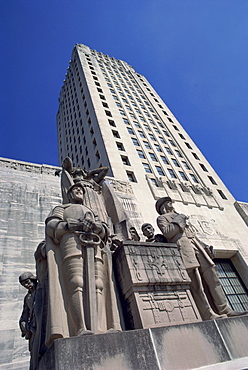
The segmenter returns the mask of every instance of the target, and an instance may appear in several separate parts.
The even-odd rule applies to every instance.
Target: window
[[[178,157],[182,157],[182,154],[178,151],[180,150],[175,149],[175,152]]]
[[[112,117],[112,115],[110,111],[106,111],[105,109],[105,114],[108,116]]]
[[[129,160],[127,156],[121,156],[122,161],[124,165],[126,165],[130,166],[130,164]]]
[[[156,179],[150,178],[151,183],[155,186],[158,187],[158,185]]]
[[[153,161],[157,161],[157,160],[156,156],[152,153],[149,153],[150,156]]]
[[[139,143],[137,139],[135,138],[131,138],[133,142],[133,143],[135,146],[139,146]]]
[[[149,143],[145,141],[143,142],[145,146],[147,149],[151,149],[151,147]]]
[[[167,169],[171,177],[172,178],[176,178],[176,176],[173,170],[171,169]]]
[[[168,138],[169,136],[169,135],[167,131],[165,130],[163,130],[163,132]]]
[[[145,138],[145,133],[144,135],[143,131],[138,131],[139,135],[144,138]]]
[[[129,179],[129,181],[133,182],[137,182],[137,181],[133,172],[129,171],[126,171],[128,179]]]
[[[120,101],[119,103],[117,100],[116,105],[119,107],[121,107]]]
[[[166,141],[161,137],[159,137],[160,141],[164,144],[166,144]]]
[[[159,166],[155,166],[157,171],[160,176],[164,176],[165,175],[161,167]]]
[[[104,107],[108,108],[108,104],[106,102],[102,102],[103,107]]]
[[[127,127],[127,129],[129,134],[133,134],[134,136],[134,132],[132,128],[131,127]]]
[[[218,269],[219,279],[229,304],[233,310],[244,311],[248,309],[248,297],[247,292],[238,274],[231,261],[227,259],[215,259],[215,263]]]
[[[169,163],[165,156],[161,156],[161,158],[163,162],[163,163],[168,164],[169,164]]]
[[[173,128],[178,131],[179,131],[178,127],[174,125],[173,124]]]
[[[156,139],[153,134],[149,133],[150,138],[154,141],[156,141]]]
[[[119,111],[121,115],[125,115],[125,112],[123,110],[119,110]]]
[[[208,177],[212,184],[217,185],[216,181],[212,178],[214,177],[209,176]]]
[[[105,96],[100,94],[101,95],[99,95],[101,99],[106,100]]]
[[[148,125],[146,124],[143,125],[143,126],[146,130],[150,131],[150,129]]]
[[[160,146],[158,145],[160,144],[154,144],[154,146],[158,152],[162,152],[162,150]]]
[[[113,136],[116,138],[120,138],[120,136],[118,132],[119,131],[112,130]]]
[[[199,160],[199,158],[196,153],[191,152],[193,153],[191,154],[193,155],[195,159]]]
[[[165,147],[166,152],[171,155],[173,154],[171,150],[167,147]]]
[[[189,143],[185,142],[185,145],[190,149],[192,149],[191,145]]]
[[[141,128],[140,124],[138,122],[134,122],[134,125],[139,128]]]
[[[179,171],[179,173],[183,180],[188,181],[188,179],[184,173],[185,172]]]
[[[169,141],[172,146],[176,146],[174,142],[171,140],[169,140]]]
[[[101,160],[100,159],[100,156],[98,150],[95,154],[96,158],[97,156],[97,161]]]
[[[137,150],[137,152],[140,158],[145,158],[145,156],[142,150]]]
[[[179,134],[180,138],[184,139],[185,141],[185,137],[180,133]]]
[[[194,174],[190,174],[192,180],[196,183],[198,183],[198,181],[195,176]]]
[[[182,161],[182,163],[186,169],[190,169],[190,168],[186,162],[184,161]]]
[[[201,168],[206,172],[208,172],[207,167],[206,169],[205,165],[200,163]]]
[[[150,168],[149,164],[145,163],[142,163],[144,168],[147,173],[152,173],[151,169]]]
[[[116,142],[116,143],[118,150],[123,151],[125,151],[123,144],[119,142]]]
[[[108,120],[109,124],[114,127],[116,127],[115,122],[112,120]]]
[[[171,118],[167,117],[168,121],[173,123],[173,120]]]
[[[128,120],[129,119],[123,118],[124,123],[126,124],[130,124]]]
[[[225,195],[222,190],[218,189],[217,190],[219,194],[220,194],[221,198],[227,200],[227,197]]]
[[[173,158],[171,159],[174,165],[178,167],[180,167],[180,166],[176,159]]]

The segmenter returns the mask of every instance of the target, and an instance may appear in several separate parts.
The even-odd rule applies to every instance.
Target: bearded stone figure
[[[55,207],[46,221],[46,240],[48,271],[48,310],[46,334],[46,342],[48,346],[55,338],[76,336],[86,334],[103,332],[109,330],[120,330],[121,328],[112,272],[111,253],[108,241],[110,232],[107,223],[99,218],[93,210],[84,204],[85,190],[83,184],[79,181],[70,186],[67,192],[68,203]]]

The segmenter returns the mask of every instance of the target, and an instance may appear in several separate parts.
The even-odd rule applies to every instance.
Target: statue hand
[[[25,339],[29,340],[31,337],[32,333],[29,331],[28,330],[25,334]]]
[[[92,228],[92,232],[96,233],[94,234],[99,234],[103,231],[102,224],[99,222],[94,222]]]
[[[181,229],[183,231],[186,226],[186,222],[187,218],[184,214],[177,214],[173,219],[172,223],[176,223]]]

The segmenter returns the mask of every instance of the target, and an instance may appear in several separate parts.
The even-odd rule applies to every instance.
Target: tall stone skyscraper
[[[83,167],[87,170],[109,165],[110,170],[108,175],[113,178],[112,186],[119,192],[124,208],[137,212],[140,223],[135,223],[136,228],[141,222],[149,222],[156,226],[156,213],[154,205],[157,198],[168,195],[173,199],[177,211],[188,215],[193,229],[206,243],[214,246],[217,253],[219,271],[228,286],[226,293],[234,307],[237,296],[235,281],[228,278],[228,270],[233,271],[236,280],[240,276],[244,285],[240,290],[242,297],[238,299],[236,309],[248,308],[248,301],[245,288],[248,284],[247,205],[236,201],[222,181],[173,114],[146,79],[125,62],[96,51],[79,43],[73,48],[72,56],[60,94],[57,121],[60,163],[67,156],[71,157],[75,166]],[[132,192],[135,201],[131,201],[125,194]]]

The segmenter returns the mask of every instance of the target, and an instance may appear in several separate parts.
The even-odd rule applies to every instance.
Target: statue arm
[[[88,175],[89,178],[93,178],[96,183],[99,184],[104,178],[107,174],[109,170],[109,167],[102,167],[98,168],[89,172]]]
[[[176,223],[170,222],[162,215],[163,216],[159,216],[157,220],[157,224],[162,233],[167,239],[171,239],[176,235],[181,232],[180,229],[180,228]]]
[[[27,300],[26,295],[24,299],[23,310],[21,316],[19,320],[19,325],[22,333],[22,337],[23,337],[29,332],[27,326],[29,320],[30,312],[29,308],[26,301]]]

